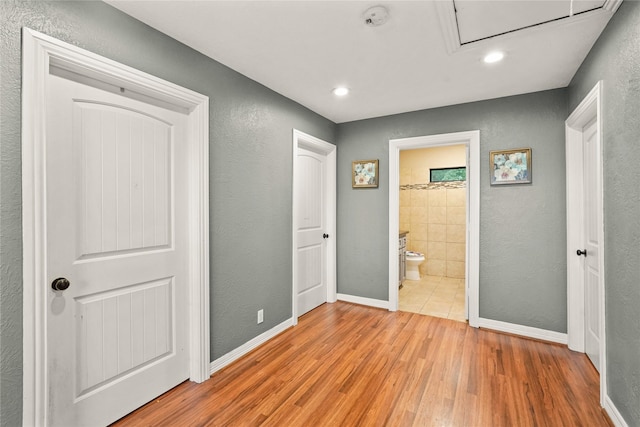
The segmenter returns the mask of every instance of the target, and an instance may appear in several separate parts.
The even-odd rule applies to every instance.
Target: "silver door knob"
[[[70,282],[65,278],[56,278],[51,284],[51,286],[54,291],[63,291],[67,289],[70,285]]]

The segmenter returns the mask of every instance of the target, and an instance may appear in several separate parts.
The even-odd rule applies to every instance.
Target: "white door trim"
[[[576,254],[576,250],[583,247],[584,242],[583,157],[583,127],[596,119],[596,145],[599,158],[597,163],[599,188],[599,193],[596,198],[601,219],[598,225],[599,255],[599,278],[600,300],[599,308],[600,330],[600,389],[601,403],[604,407],[606,392],[606,345],[605,312],[604,231],[602,143],[602,100],[603,84],[600,80],[576,108],[565,122],[566,140],[566,183],[567,205],[567,298],[568,302],[567,313],[568,348],[585,353],[585,312],[584,273],[580,259]]]
[[[209,102],[208,97],[189,90],[24,27],[23,32],[22,119],[22,199],[23,254],[23,425],[46,425],[48,398],[46,342],[47,338],[46,293],[48,289],[46,278],[46,180],[45,165],[46,145],[45,122],[46,82],[51,64],[90,78],[137,92],[184,111],[187,115],[189,134],[188,148],[189,166],[189,280],[190,378],[193,382],[202,382],[209,378],[210,337],[209,332],[209,195],[208,184],[209,170],[208,143],[209,137],[208,126]]]
[[[327,160],[326,179],[326,199],[325,208],[327,233],[329,237],[327,241],[326,267],[327,271],[327,302],[334,303],[337,299],[336,260],[336,208],[337,204],[336,183],[336,172],[337,146],[302,132],[294,128],[293,133],[293,174],[292,217],[292,282],[293,286],[292,301],[292,317],[294,326],[298,321],[296,261],[297,236],[296,195],[296,175],[298,167],[298,148],[302,148],[326,155]]]
[[[455,145],[467,145],[467,211],[466,284],[469,326],[479,327],[479,241],[480,185],[480,130],[470,131],[445,134],[389,140],[389,311],[396,311],[398,307],[398,273],[399,197],[399,150]]]

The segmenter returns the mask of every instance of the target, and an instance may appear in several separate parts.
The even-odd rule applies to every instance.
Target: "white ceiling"
[[[581,63],[622,0],[484,0],[360,1],[261,0],[257,1],[183,0],[106,0],[113,6],[337,123],[556,88],[567,86]],[[379,27],[365,26],[363,14],[367,8],[384,5],[389,11],[389,22]],[[488,65],[482,61],[483,54],[496,49],[506,52],[506,58],[500,63]],[[344,98],[336,98],[330,91],[339,84],[348,86],[352,92]]]

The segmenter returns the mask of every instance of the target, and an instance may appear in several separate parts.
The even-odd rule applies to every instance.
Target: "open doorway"
[[[466,145],[460,144],[446,146],[401,150],[399,161],[399,236],[405,238],[405,267],[399,292],[398,306],[400,310],[465,322],[467,320],[465,303],[466,295],[465,285],[466,263],[466,173],[467,167]]]
[[[469,326],[479,327],[479,223],[480,139],[479,131],[473,131],[389,140],[389,310],[394,311],[398,310],[399,302],[399,276],[403,269],[402,256],[402,251],[399,247],[400,224],[400,151],[429,148],[453,146],[463,146],[465,151],[466,183],[464,190],[465,199],[464,282],[465,317],[469,322]],[[432,263],[436,268],[443,263]],[[429,264],[426,264],[426,272],[429,273]],[[427,253],[429,240],[427,235]]]

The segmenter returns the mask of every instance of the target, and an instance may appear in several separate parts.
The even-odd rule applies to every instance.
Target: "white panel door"
[[[600,370],[600,327],[599,308],[603,290],[600,289],[599,248],[598,224],[602,221],[598,204],[598,199],[600,180],[598,176],[598,163],[600,159],[597,141],[596,123],[595,121],[583,128],[584,164],[584,181],[585,244],[586,254],[584,255],[585,305],[585,351],[596,368]]]
[[[326,302],[327,298],[325,226],[326,222],[325,214],[326,192],[325,184],[326,174],[326,156],[299,147],[297,158],[297,172],[296,177],[297,199],[296,214],[297,222],[296,239],[297,243],[296,252],[297,304],[299,316]]]
[[[47,376],[49,395],[48,424],[63,426],[104,425],[114,421],[183,381],[189,377],[188,318],[186,148],[186,115],[50,74],[48,78],[46,139],[47,267],[48,287],[57,278],[67,278],[71,285],[64,291],[49,289],[47,319]]]

